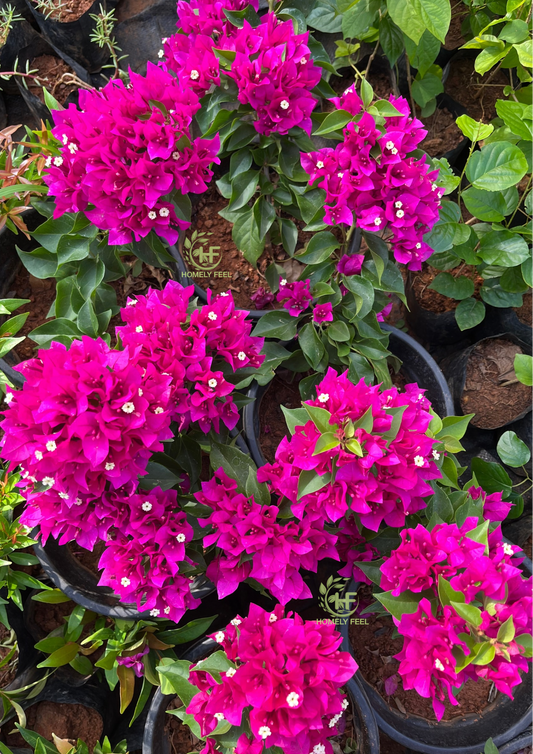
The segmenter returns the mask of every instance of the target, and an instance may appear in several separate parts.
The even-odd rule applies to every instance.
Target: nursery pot
[[[351,703],[358,746],[356,754],[379,754],[379,733],[373,713],[365,693],[361,687],[352,679],[346,684]],[[163,695],[158,688],[152,702],[146,723],[143,743],[142,754],[170,754],[170,743],[165,731],[165,723],[168,718],[166,711],[173,697],[168,695]],[[219,646],[210,639],[205,639],[184,655],[184,659],[197,662],[209,654]]]
[[[533,329],[528,325],[520,320],[514,308],[497,308],[490,306],[486,306],[486,314],[485,319],[481,325],[483,334],[487,336],[497,333],[511,333],[517,338],[531,349],[533,337]]]
[[[442,417],[453,415],[453,400],[444,376],[437,364],[428,352],[416,341],[410,336],[402,331],[387,324],[381,324],[382,328],[390,333],[389,350],[403,362],[402,369],[409,382],[415,382],[422,388],[427,390],[426,394],[437,414]],[[248,392],[248,397],[253,398],[253,402],[243,406],[243,424],[245,436],[253,459],[259,468],[267,463],[260,446],[260,422],[259,413],[261,402],[268,389],[268,385],[261,386],[253,382]]]
[[[524,343],[511,333],[505,333],[480,340],[473,345],[443,360],[442,365],[453,399],[457,416],[466,413],[471,413],[470,408],[465,412],[462,407],[461,403],[466,381],[468,363],[473,351],[481,344],[492,340],[499,339],[505,340],[521,347],[524,352],[531,354],[531,347]],[[529,401],[523,411],[505,420],[496,420],[495,426],[479,428],[472,424],[481,433],[509,426],[526,416],[532,410]],[[473,422],[477,421],[474,416]]]
[[[359,670],[355,676],[356,684],[365,691],[379,727],[386,735],[408,749],[425,754],[482,754],[487,738],[492,737],[501,754],[505,752],[512,754],[520,749],[503,747],[508,744],[514,743],[513,739],[523,740],[521,736],[531,724],[532,704],[530,677],[525,675],[520,685],[514,688],[514,701],[500,693],[494,702],[479,714],[466,714],[450,721],[432,722],[415,715],[404,715],[389,705],[372,685],[368,683]],[[343,638],[342,650],[352,652],[348,632],[348,621],[340,627]],[[532,574],[532,562],[525,557],[520,567],[527,576]],[[357,592],[358,583],[352,581],[349,587],[349,592]],[[530,732],[524,745],[531,742]]]
[[[174,278],[183,285],[191,284],[194,280],[190,275],[190,271],[182,255],[183,246],[186,235],[182,230],[179,237],[178,246],[171,246],[169,250],[175,261],[172,271]],[[361,244],[361,233],[360,229],[356,229],[350,242],[349,254],[353,254],[357,253]],[[203,304],[207,303],[207,292],[202,287],[194,283],[194,291],[200,302]],[[252,321],[257,321],[264,315],[274,310],[256,310],[252,309],[248,312],[248,316]]]
[[[108,46],[100,47],[89,39],[96,27],[96,22],[91,18],[92,14],[99,15],[101,5],[105,13],[115,8],[118,0],[95,0],[89,9],[81,16],[74,21],[62,22],[55,20],[51,17],[47,18],[37,10],[32,0],[25,0],[44,37],[63,54],[73,59],[91,73],[98,72],[110,57]]]
[[[457,323],[454,310],[438,313],[423,308],[415,294],[413,287],[414,273],[408,272],[405,288],[407,306],[405,318],[409,326],[424,343],[435,346],[448,345],[462,341],[471,334],[472,330],[462,332]]]

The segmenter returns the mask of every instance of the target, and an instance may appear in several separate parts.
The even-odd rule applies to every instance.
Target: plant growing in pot
[[[401,544],[380,562],[355,564],[381,589],[374,588],[374,596],[384,608],[369,616],[368,639],[374,652],[377,642],[390,642],[393,625],[398,631],[392,635],[392,651],[399,651],[386,667],[379,660],[377,672],[372,673],[367,653],[352,634],[352,646],[368,677],[359,680],[370,695],[378,715],[378,723],[396,740],[425,752],[452,751],[478,752],[489,731],[499,744],[504,744],[528,725],[531,701],[521,682],[531,657],[531,564],[525,566],[526,578],[519,567],[521,560],[514,557],[521,549],[502,540],[500,522],[510,507],[473,489],[447,497],[441,489],[430,503],[431,518],[429,522],[401,530]],[[434,712],[438,721],[445,715],[449,722],[441,728],[430,723]],[[398,712],[385,701],[385,697],[399,698]],[[367,681],[370,676],[381,679],[378,690]],[[376,611],[375,604],[366,611]]]
[[[31,749],[18,749],[13,750],[4,744],[0,744],[0,751],[4,754],[28,754],[32,751],[38,754],[128,754],[127,744],[125,740],[120,742],[114,746],[111,745],[107,736],[103,740],[100,744],[99,740],[90,751],[86,742],[79,739],[73,744],[71,739],[67,738],[61,738],[52,733],[52,742],[47,738],[33,731],[17,726],[20,734],[24,740],[31,746]]]
[[[330,741],[343,732],[348,739],[351,734],[345,722],[345,713],[354,699],[344,695],[341,689],[349,681],[356,669],[356,664],[347,653],[339,652],[340,637],[332,625],[305,621],[297,615],[285,614],[280,604],[269,612],[252,603],[247,617],[236,616],[226,628],[211,637],[223,648],[198,662],[164,662],[158,667],[164,692],[177,694],[183,706],[170,712],[188,725],[195,736],[205,742],[202,753],[234,750],[238,753],[267,751],[271,753],[312,751],[317,754],[334,752]],[[362,751],[360,742],[352,741],[352,751]]]

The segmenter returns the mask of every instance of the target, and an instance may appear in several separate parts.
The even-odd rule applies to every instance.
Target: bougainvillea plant
[[[404,637],[404,644],[396,659],[400,660],[399,673],[405,690],[414,689],[423,697],[431,698],[437,720],[442,719],[445,701],[457,706],[455,695],[465,681],[483,679],[492,681],[500,692],[513,698],[513,688],[522,681],[520,672],[527,672],[532,653],[532,579],[524,577],[519,567],[521,560],[514,557],[521,548],[503,541],[499,525],[489,532],[489,518],[470,516],[460,526],[456,523],[439,523],[431,528],[420,525],[401,531],[401,543],[379,566],[380,576],[373,575],[383,591],[374,594],[392,616],[399,634]]]
[[[342,730],[344,712],[350,703],[340,689],[357,671],[357,664],[347,652],[340,652],[341,637],[332,624],[319,624],[288,613],[278,604],[271,613],[251,603],[248,618],[235,617],[224,631],[218,632],[211,637],[223,648],[195,664],[182,660],[177,662],[165,661],[156,668],[160,674],[163,694],[177,693],[184,706],[173,712],[189,726],[194,734],[206,742],[201,754],[230,751],[240,754],[257,754],[264,752],[291,754],[334,754],[330,739]]]

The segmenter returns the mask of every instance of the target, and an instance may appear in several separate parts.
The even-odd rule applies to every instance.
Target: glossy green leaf
[[[471,187],[462,193],[462,198],[468,211],[475,217],[483,221],[490,222],[498,222],[502,221],[507,213],[507,208],[504,196],[500,191],[487,191]]]
[[[497,190],[502,190],[518,183],[526,173],[528,169],[527,161],[522,152],[517,146],[504,142],[494,142],[486,145],[479,151],[473,153],[467,165],[466,172],[467,177],[474,187],[490,191]]]
[[[526,354],[516,354],[514,361],[514,369],[517,379],[523,384],[529,386],[533,386],[533,358]]]
[[[518,437],[514,431],[506,431],[500,438],[497,444],[497,451],[499,456],[503,463],[510,467],[517,468],[522,466],[528,463],[531,457],[531,452],[527,445]]]
[[[455,316],[459,329],[462,331],[475,327],[481,322],[482,322],[485,316],[485,306],[483,302],[472,298],[466,298],[459,303],[455,311]]]
[[[464,276],[453,277],[450,273],[442,272],[435,277],[429,288],[434,290],[441,294],[453,299],[460,300],[470,297],[474,292],[474,284],[472,280]]]

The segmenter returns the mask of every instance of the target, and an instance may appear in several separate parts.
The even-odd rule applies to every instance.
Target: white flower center
[[[434,449],[432,452],[432,457],[433,455],[434,460],[438,461],[440,458],[440,454],[438,451]]]
[[[240,361],[244,361],[246,358],[246,353],[242,351],[241,350],[238,354],[238,358]]]
[[[403,218],[405,213],[404,212],[402,209],[398,209],[396,213],[396,217],[400,219]]]
[[[135,409],[135,404],[131,402],[127,402],[122,405],[121,409],[124,413],[129,414],[133,413]]]
[[[200,75],[198,71],[196,70],[192,70],[190,73],[190,79],[194,80],[192,81],[198,80]]]
[[[127,302],[127,306],[134,306],[139,302],[136,300],[130,300]]]
[[[216,633],[214,638],[217,643],[221,643],[224,641],[225,637],[225,636],[224,632],[220,631]]]
[[[170,606],[166,606],[164,609],[164,614],[168,615],[169,614],[171,609]]]
[[[78,145],[77,145],[74,143],[70,143],[68,146],[68,148],[71,154],[75,154],[78,150]]]
[[[157,218],[157,213],[154,211],[149,211],[148,216],[149,219],[153,220]]]
[[[398,209],[402,208],[403,204],[401,201],[397,201],[396,203],[395,201],[394,207]]]
[[[290,692],[286,698],[287,703],[291,708],[296,707],[298,706],[299,700],[299,694],[295,692]]]
[[[55,166],[61,166],[63,163],[63,158],[59,156],[54,158],[53,162]]]
[[[68,142],[68,136],[65,134],[63,134],[61,138],[63,145],[66,145]]]
[[[417,250],[421,248],[421,243],[419,242],[417,243],[416,243],[415,247]]]
[[[46,443],[46,447],[47,451],[52,452],[54,452],[57,448],[57,446],[54,440],[51,440]]]
[[[218,383],[216,379],[213,378],[208,381],[208,386],[213,389],[216,388]]]
[[[42,479],[42,484],[48,487],[52,487],[54,485],[55,481],[56,480],[52,477],[49,477],[47,476]]]
[[[186,536],[185,538],[185,534],[181,533],[179,533],[176,537],[176,539],[178,543],[182,543],[185,542]]]
[[[269,617],[269,623],[273,623],[277,621],[277,617],[273,612]]]
[[[144,512],[149,512],[152,510],[153,506],[149,501],[144,501],[146,502],[143,502],[141,507]]]
[[[424,459],[422,456],[418,455],[414,457],[414,464],[418,467],[423,467],[424,465]]]
[[[236,626],[240,625],[242,621],[238,618],[235,618],[230,621],[231,625]]]
[[[42,460],[43,456],[43,454],[41,451],[37,450],[36,450],[34,454],[36,459],[39,461]]]
[[[135,328],[135,332],[138,333],[144,332],[143,331],[143,327],[140,325],[139,325]]]
[[[220,712],[214,713],[215,720],[222,721],[224,718],[224,714]]]
[[[326,750],[324,744],[319,743],[314,746],[312,750],[311,754],[325,754]]]
[[[302,57],[300,61],[300,64],[303,65],[307,64],[307,59],[304,57]]]
[[[318,397],[318,401],[321,403],[327,403],[327,402],[329,399],[329,394],[325,393],[321,393]]]
[[[505,554],[510,556],[514,554],[513,548],[512,545],[508,544],[509,543],[504,543],[503,545],[503,549]]]
[[[14,394],[12,393],[6,393],[5,398],[5,402],[9,405],[12,401],[14,397]]]
[[[150,616],[154,617],[158,617],[160,614],[160,610],[156,608],[150,610]]]
[[[81,498],[77,497],[75,500],[75,505],[79,506],[80,504],[81,506],[82,502]]]
[[[115,463],[111,462],[107,462],[105,465],[105,470],[108,471],[114,470],[115,466]]]
[[[393,155],[396,155],[398,153],[398,149],[394,147],[390,150]]]
[[[179,160],[180,156],[180,152],[178,151],[176,151],[172,153],[172,159],[176,161]]]
[[[130,579],[126,577],[123,577],[121,580],[121,585],[124,587],[128,587],[131,583]]]
[[[163,413],[164,409],[161,407],[157,407],[154,412],[155,414],[159,414]]]
[[[320,169],[324,168],[324,164],[323,161],[317,161],[316,166],[319,170]]]
[[[216,321],[217,319],[217,315],[215,312],[211,311],[208,314],[208,319],[212,321]]]
[[[158,52],[158,57],[161,58],[164,56],[164,50],[162,49],[161,48]]]
[[[290,106],[288,101],[286,100],[282,100],[280,104],[280,106],[283,110],[287,110],[289,107]]]
[[[382,221],[380,217],[376,217],[373,222],[375,223],[373,224],[377,226],[381,225]]]
[[[393,141],[389,141],[386,143],[386,147],[388,150],[392,150],[394,147],[395,146]]]
[[[437,658],[434,663],[435,668],[440,671],[444,671],[445,670],[444,666],[441,661]]]
[[[264,740],[270,736],[271,734],[271,729],[267,726],[261,726],[258,731],[260,737]]]
[[[159,215],[162,217],[168,217],[170,213],[169,209],[165,207],[164,207],[159,210]]]
[[[232,677],[236,674],[236,669],[234,668],[229,668],[226,672],[226,676],[231,678]]]

